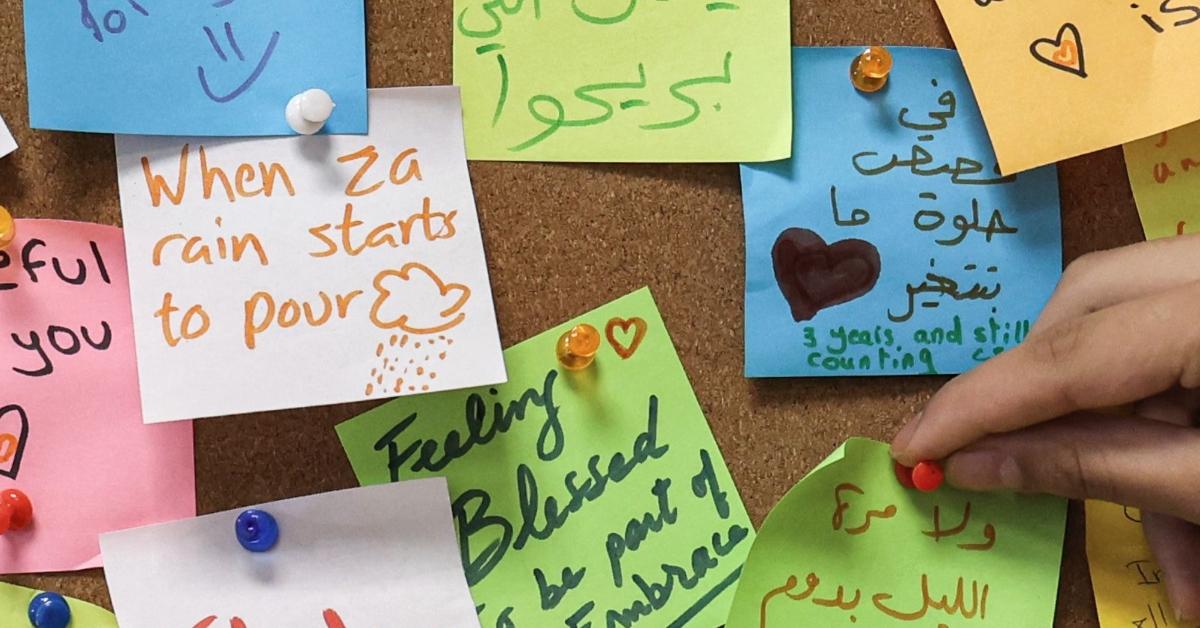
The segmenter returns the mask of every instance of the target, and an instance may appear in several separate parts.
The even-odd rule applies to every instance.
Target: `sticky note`
[[[1132,189],[1147,240],[1200,231],[1200,122],[1168,131],[1124,145],[1125,162]]]
[[[1087,555],[1099,621],[1102,628],[1114,628],[1130,626],[1164,627],[1176,625],[1177,619],[1168,599],[1162,572],[1148,547],[1141,525],[1141,514],[1137,509],[1089,499],[1085,504]]]
[[[371,94],[372,132],[367,136],[306,137],[208,141],[201,139],[119,136],[117,146],[121,199],[131,273],[133,313],[145,419],[148,423],[373,399],[502,382],[505,376],[480,229],[464,155],[458,89],[451,87],[376,89]]]
[[[30,121],[32,128],[132,134],[232,136],[293,135],[283,115],[289,99],[310,88],[320,88],[329,93],[337,105],[324,130],[330,133],[366,133],[367,121],[364,5],[362,0],[224,0],[193,2],[170,0],[79,0],[75,2],[29,2],[24,7],[26,57],[29,91]]]
[[[648,289],[641,289],[508,349],[504,354],[511,380],[502,386],[395,400],[336,427],[360,483],[375,484],[411,478],[444,476],[448,479],[463,565],[484,626],[717,626],[724,621],[741,567],[754,536],[752,526]],[[582,372],[570,372],[558,367],[554,346],[562,334],[581,322],[593,325],[605,338],[592,366]]]
[[[182,521],[112,533],[102,536],[108,586],[121,628],[159,628],[163,626],[243,626],[250,628],[277,626],[322,626],[328,628],[367,626],[429,626],[480,627],[457,554],[445,479],[434,478],[383,486],[351,489],[279,501],[254,507],[274,516],[279,528],[279,542],[272,550],[258,554],[244,550],[235,537],[235,522],[242,509]]]
[[[1004,174],[1018,172],[1141,138],[1200,119],[1200,86],[1193,80],[1194,70],[1186,60],[1200,52],[1200,43],[1195,36],[1200,29],[1200,5],[1189,2],[1127,2],[1099,4],[1088,0],[1064,0],[1036,3],[995,0],[937,0],[969,75]]]
[[[28,496],[34,508],[33,525],[6,533],[0,540],[0,573],[61,572],[101,566],[98,533],[195,515],[195,487],[191,424],[145,427],[140,411],[133,335],[130,318],[128,278],[120,229],[80,222],[17,219],[15,240],[0,253],[0,489],[18,488]]]
[[[32,599],[43,592],[7,583],[0,583],[0,625],[16,627],[30,625],[27,610]],[[66,598],[72,614],[70,628],[118,628],[114,615],[110,612],[93,604],[70,598]]]
[[[790,160],[741,167],[746,233],[746,373],[749,377],[947,374],[963,372],[1023,340],[1061,275],[1061,231],[1056,173],[1052,167],[1001,177],[962,68],[954,51],[912,48],[892,48],[895,64],[885,90],[868,95],[855,90],[846,71],[862,48],[796,48],[794,54],[795,154]]]
[[[468,151],[470,159],[513,161],[678,162],[762,161],[790,156],[789,78],[790,4],[787,0],[737,0],[701,2],[639,2],[635,0],[558,2],[485,0],[454,0],[454,83],[462,87]]]
[[[1047,496],[967,493],[945,486],[930,494],[903,487],[897,479],[886,444],[857,438],[851,439],[787,493],[766,518],[745,566],[726,628],[788,628],[799,626],[891,628],[909,626],[1012,626],[1049,628],[1053,624],[1067,501]]]
[[[0,157],[4,157],[16,150],[18,146],[10,131],[4,121],[0,118]]]

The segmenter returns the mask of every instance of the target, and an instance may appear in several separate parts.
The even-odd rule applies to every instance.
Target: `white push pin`
[[[295,132],[305,135],[312,135],[321,130],[331,115],[335,105],[330,95],[322,89],[314,88],[297,95],[290,100],[286,109],[286,119],[289,125]]]

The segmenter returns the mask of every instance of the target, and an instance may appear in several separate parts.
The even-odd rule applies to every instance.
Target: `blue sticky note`
[[[31,124],[33,128],[131,134],[227,136],[293,135],[283,113],[290,98],[310,88],[325,89],[337,104],[324,132],[356,134],[367,132],[364,0],[37,0],[24,3],[27,66]]]
[[[950,374],[963,372],[1022,341],[1061,276],[1061,225],[1056,171],[1053,166],[1001,177],[979,110],[956,51],[893,47],[894,65],[887,86],[877,93],[858,92],[850,81],[850,67],[863,48],[796,48],[793,53],[795,131],[793,157],[785,161],[741,166],[746,236],[746,373],[748,377]]]

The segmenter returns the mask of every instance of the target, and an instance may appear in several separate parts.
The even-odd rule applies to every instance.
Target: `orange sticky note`
[[[1194,68],[1188,61],[1200,52],[1200,6],[1181,2],[1096,3],[1092,0],[1057,0],[1053,2],[1025,2],[1009,0],[937,0],[962,57],[1004,174],[1009,174],[1146,137],[1200,119],[1200,84],[1194,80]]]

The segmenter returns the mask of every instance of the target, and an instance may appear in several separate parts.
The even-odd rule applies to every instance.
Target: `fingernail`
[[[1020,490],[1023,485],[1022,473],[1019,466],[1013,457],[1002,452],[992,451],[970,451],[951,456],[946,463],[947,480],[953,485],[962,489],[981,491],[1004,490]]]
[[[919,461],[912,459],[907,450],[916,432],[922,418],[923,412],[917,414],[906,423],[893,439],[891,447],[891,451],[893,458],[906,465],[911,466]]]

